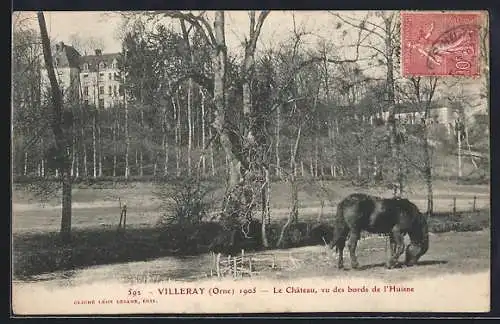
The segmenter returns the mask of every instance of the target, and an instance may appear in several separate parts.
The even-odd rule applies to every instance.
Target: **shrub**
[[[160,233],[158,239],[160,246],[165,249],[175,254],[185,255],[190,254],[194,254],[206,251],[209,246],[222,231],[222,226],[217,223],[211,222],[204,222],[197,224],[172,224],[159,228]]]
[[[229,254],[234,255],[243,249],[249,251],[259,250],[262,246],[261,223],[259,220],[254,219],[247,224],[247,228],[235,228],[231,230],[224,230],[222,226],[217,236],[213,240],[208,248],[209,251],[216,253]]]
[[[208,196],[215,190],[208,183],[202,183],[197,179],[190,178],[179,180],[172,183],[157,183],[157,190],[153,193],[161,200],[161,215],[157,225],[164,226],[175,224],[183,225],[190,224],[192,225],[201,223],[203,219],[207,216],[213,204],[212,198]]]

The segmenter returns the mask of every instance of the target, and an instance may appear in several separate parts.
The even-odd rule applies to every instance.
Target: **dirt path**
[[[35,204],[26,206],[13,205],[13,218],[12,223],[14,232],[37,231],[57,231],[60,226],[60,207],[49,206],[42,208]],[[73,211],[72,224],[74,228],[80,228],[100,226],[115,226],[119,220],[119,209],[116,204],[112,204],[108,202],[98,202],[94,203],[78,203],[73,206]],[[153,226],[157,223],[160,213],[157,205],[151,204],[145,204],[141,205],[129,205],[128,209],[127,224],[137,226]],[[307,219],[317,219],[321,213],[321,207],[310,201],[311,205],[299,208],[300,217]],[[452,210],[453,200],[436,198],[434,202],[434,207],[436,212],[444,212]],[[456,201],[456,207],[458,211],[472,210],[473,201],[469,195],[464,197],[458,197]],[[274,219],[286,218],[290,210],[288,208],[273,208],[271,212]],[[476,208],[484,208],[490,205],[489,195],[488,197],[479,197],[476,201]],[[323,209],[323,218],[327,220],[335,211],[335,206],[326,205]],[[426,210],[426,199],[411,199],[422,210]]]
[[[384,268],[383,264],[385,260],[385,242],[383,238],[371,236],[360,241],[358,245],[358,258],[361,265],[361,270],[338,270],[335,265],[336,261],[331,252],[326,250],[324,246],[311,246],[282,250],[275,250],[255,253],[257,257],[272,254],[276,257],[277,270],[269,270],[269,264],[254,264],[264,270],[256,278],[294,280],[311,277],[343,278],[348,277],[375,278],[390,282],[397,282],[422,277],[433,277],[445,274],[470,274],[490,270],[490,232],[485,230],[476,232],[430,234],[430,247],[428,253],[423,256],[419,265],[412,267],[388,270]],[[35,285],[62,286],[71,286],[101,282],[116,281],[124,283],[151,283],[169,280],[186,280],[205,277],[209,276],[211,258],[207,255],[193,257],[166,257],[144,262],[136,262],[108,265],[95,266],[83,269],[45,274],[32,277]],[[346,267],[349,268],[349,257],[346,251]]]

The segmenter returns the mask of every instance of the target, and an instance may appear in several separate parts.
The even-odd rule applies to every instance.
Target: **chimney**
[[[102,50],[100,49],[95,49],[95,55],[97,56],[101,56],[102,54]]]
[[[63,51],[64,47],[64,42],[60,41],[62,42],[57,43],[56,46],[56,50],[59,51]]]

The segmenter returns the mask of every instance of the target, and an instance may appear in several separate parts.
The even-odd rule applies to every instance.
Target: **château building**
[[[60,42],[55,45],[53,52],[53,63],[56,74],[63,96],[65,103],[78,103],[106,109],[118,104],[123,101],[122,89],[121,88],[122,81],[118,65],[119,53],[104,54],[100,49],[96,49],[94,55],[89,55],[83,56],[72,46]],[[46,93],[50,84],[48,78],[47,69],[42,69],[42,91]]]

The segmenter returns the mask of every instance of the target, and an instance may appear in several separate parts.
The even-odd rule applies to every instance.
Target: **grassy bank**
[[[73,230],[73,238],[71,244],[62,244],[57,232],[25,233],[14,234],[14,277],[21,279],[34,275],[62,270],[67,270],[101,264],[108,264],[132,261],[144,261],[160,257],[184,254],[192,255],[207,252],[210,245],[220,231],[217,223],[205,223],[198,226],[175,228],[147,227],[129,227],[125,233],[118,233],[115,227],[78,229]],[[481,230],[490,226],[490,210],[481,210],[476,212],[461,212],[454,215],[447,213],[436,214],[429,221],[430,232],[438,233],[453,231],[460,232]],[[331,228],[329,224],[312,221],[296,223],[291,226],[285,239],[285,247],[293,247],[307,245],[324,244],[323,237],[327,241],[331,239]],[[272,245],[276,242],[284,221],[280,221],[271,224],[269,231],[269,240]]]

